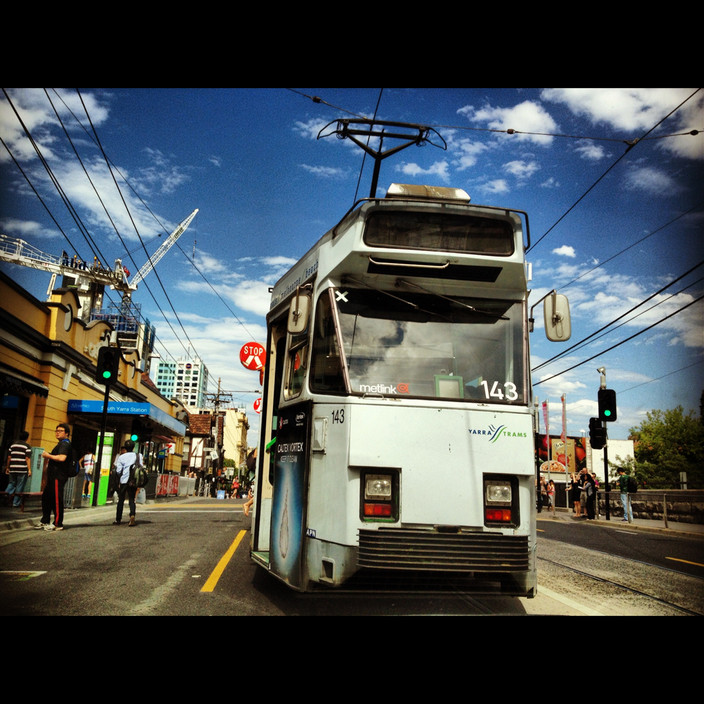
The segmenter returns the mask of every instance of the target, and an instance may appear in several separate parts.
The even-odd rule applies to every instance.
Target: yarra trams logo
[[[526,432],[514,431],[510,430],[504,425],[497,426],[489,425],[486,429],[472,428],[468,429],[469,435],[480,435],[485,436],[490,443],[496,443],[499,439],[521,438],[525,438],[528,436]]]

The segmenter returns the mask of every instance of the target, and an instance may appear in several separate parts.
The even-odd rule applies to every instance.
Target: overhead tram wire
[[[128,179],[124,176],[112,161],[104,154],[110,165],[120,176],[130,190],[150,214],[159,225],[165,234],[169,234],[166,227],[139,194],[132,186]],[[252,335],[245,325],[228,305],[196,265],[194,261],[189,258],[178,242],[175,242],[176,245],[181,251],[189,262],[218,297],[243,328],[248,335]],[[65,107],[71,114],[76,122],[86,133],[89,138],[95,142],[95,139],[92,134],[88,131],[68,105],[64,102],[62,97],[57,92],[57,97],[63,102]],[[127,253],[134,264],[134,260],[131,256],[132,252],[128,251]],[[171,328],[174,333],[174,336],[178,338],[173,328]],[[144,249],[144,245],[142,242],[142,246]],[[181,343],[184,348],[186,347]]]
[[[474,128],[465,126],[445,125],[435,125],[436,128],[448,127],[454,129],[497,133],[534,135],[580,139],[612,141],[626,144],[627,148],[623,155],[613,164],[607,170],[531,247],[535,246],[597,185],[636,144],[653,139],[661,139],[677,136],[697,136],[701,130],[692,130],[688,132],[666,135],[648,136],[659,126],[702,89],[697,89],[644,134],[639,138],[628,140],[617,138],[600,138],[554,133],[541,133],[510,129]],[[678,281],[700,265],[699,264],[621,316],[594,333],[560,354],[536,367],[532,371],[546,365],[587,341],[639,307],[666,288]],[[565,288],[600,266],[604,264],[668,226],[694,209],[692,208],[629,246],[567,284],[560,288]],[[358,114],[327,102],[320,97],[308,95],[299,91],[289,89],[317,103],[360,117]]]
[[[686,370],[703,363],[704,359],[700,359],[690,364],[667,373],[661,376],[632,386],[625,389],[619,390],[619,394],[621,395],[628,392],[645,385],[656,382],[673,375]]]
[[[363,156],[357,181],[353,203],[357,201],[360,186],[363,172],[366,161],[367,152],[363,150]],[[379,93],[376,104],[374,113],[374,117],[376,119],[384,88],[379,89]],[[371,133],[367,137],[367,147],[371,138]]]
[[[698,88],[640,137],[629,140],[614,138],[599,138],[553,133],[544,133],[524,131],[515,129],[477,128],[466,126],[442,125],[432,125],[439,129],[444,127],[469,131],[510,134],[518,134],[594,140],[621,142],[626,145],[626,150],[558,219],[541,237],[536,240],[526,252],[530,251],[536,246],[584,199],[633,148],[641,142],[656,139],[661,139],[678,136],[697,136],[701,131],[695,129],[688,132],[668,135],[648,136],[699,92],[702,88]],[[332,104],[316,96],[311,96],[295,89],[288,89],[316,103],[326,105],[334,109],[365,119],[367,117]]]
[[[93,130],[94,135],[91,135],[81,123],[72,111],[71,113],[77,122],[89,135],[96,145],[100,150],[106,160],[108,167],[108,171],[110,172],[119,194],[127,211],[129,217],[134,227],[138,237],[146,253],[146,248],[140,234],[137,229],[136,225],[133,220],[128,207],[120,191],[119,185],[117,183],[112,172],[110,163],[101,145],[89,114],[81,96],[79,91],[77,91],[87,117],[91,126]],[[165,321],[169,326],[173,333],[175,338],[179,341],[183,348],[186,350],[185,346],[174,329],[155,297],[148,284],[144,283],[144,285],[154,301],[155,304],[163,316]],[[113,225],[115,231],[123,246],[127,251],[127,246],[118,230],[113,221],[108,214],[108,217]],[[139,266],[130,252],[127,253],[136,269],[139,269]],[[157,274],[155,274],[161,285],[163,291],[163,285]],[[106,261],[105,257],[101,253],[101,260]],[[188,337],[182,324],[181,327],[184,333]],[[164,292],[171,305],[171,303],[165,291]],[[108,295],[108,299],[114,302]],[[178,316],[174,310],[177,319],[178,321]],[[69,137],[69,142],[73,145]],[[149,258],[148,252],[147,257]]]
[[[56,190],[74,222],[86,241],[89,247],[95,256],[99,255],[103,256],[97,245],[88,233],[86,228],[77,212],[71,203],[50,166],[21,116],[19,114],[12,100],[5,89],[2,90],[26,137],[32,146],[37,157],[47,173],[51,182]],[[48,206],[39,194],[28,175],[20,165],[3,139],[3,144],[11,158],[46,210],[66,240],[70,248],[77,252],[77,249],[51,212]]]
[[[638,142],[684,136],[697,136],[702,130],[692,130],[688,132],[637,138],[631,140],[615,137],[595,137],[591,136],[527,131],[510,128],[501,129],[495,128],[481,128],[464,125],[434,123],[426,125],[439,129],[445,128],[455,130],[514,135],[538,136],[582,140],[616,142],[632,147]],[[364,115],[332,104],[317,96],[312,96],[295,89],[288,88],[288,90],[308,99],[317,104],[322,104],[361,119],[369,119]]]
[[[619,316],[602,327],[568,348],[562,351],[553,357],[532,368],[532,372],[536,371],[541,368],[566,355],[577,348],[580,347],[588,341],[631,313],[687,276],[698,268],[704,265],[704,260],[703,260],[643,300]]]
[[[569,348],[531,369],[531,373],[565,356],[571,352],[584,346],[590,341],[593,342],[618,329],[627,323],[663,304],[669,300],[682,293],[692,286],[702,282],[704,278],[700,279],[672,294],[650,307],[638,313],[628,320],[624,320],[621,324],[608,330],[613,325],[619,320],[640,307],[654,296],[660,293],[674,282],[657,292],[647,299],[639,303],[628,311],[590,335],[573,345]]]
[[[40,161],[48,172],[52,181],[67,207],[77,225],[78,229],[83,231],[84,237],[87,241],[94,255],[101,261],[107,262],[107,257],[102,252],[97,244],[87,231],[76,211],[71,204],[42,154],[31,134],[15,110],[15,113],[24,131],[27,138],[34,147]],[[69,248],[77,252],[77,248],[71,241],[31,181],[29,177],[12,153],[8,145],[0,137],[0,140],[18,169],[25,179],[39,201],[43,205],[49,216],[53,221],[68,243]],[[49,96],[47,95],[49,101],[76,155],[80,162],[81,161],[71,139],[68,134]],[[88,135],[95,143],[95,140],[72,111],[68,107],[61,96],[57,94],[78,124]],[[122,241],[120,234],[106,209],[106,213],[116,232],[118,238]],[[111,303],[116,304],[110,295],[109,291],[105,291],[104,295]],[[14,111],[14,105],[5,91],[8,100]],[[135,267],[139,267],[131,256],[130,257]],[[96,190],[96,193],[102,205],[102,200]],[[178,336],[172,327],[175,336],[178,340]],[[161,310],[158,303],[155,302],[157,307]],[[90,182],[90,177],[86,174]],[[85,167],[81,164],[85,171]],[[141,317],[140,313],[137,317]]]
[[[25,135],[34,149],[40,161],[49,175],[49,177],[76,224],[77,228],[81,231],[93,254],[102,261],[108,260],[88,232],[80,217],[63,190],[59,182],[28,129],[19,115],[10,97],[3,88],[6,97],[23,129]],[[66,234],[46,203],[33,184],[31,180],[12,153],[8,145],[0,138],[4,147],[36,196],[68,243],[69,248],[77,252],[77,248]],[[168,320],[166,321],[173,331],[175,338],[180,339]],[[104,295],[115,304],[108,292]],[[159,310],[164,314],[155,298],[154,300]],[[131,258],[136,268],[138,266],[132,257]],[[145,285],[154,299],[149,287]],[[117,236],[122,240],[118,231]]]
[[[76,90],[83,106],[88,120],[95,136],[98,146],[102,154],[119,195],[122,201],[128,216],[150,262],[151,258],[148,252],[127,204],[117,181],[111,167],[110,161],[107,157],[101,143],[94,125],[82,98],[80,91]],[[171,308],[180,326],[182,331],[192,348],[195,350],[195,346],[190,339],[165,289],[162,281],[155,269],[153,269],[154,273]],[[161,312],[165,320],[174,333],[186,352],[188,352],[187,348],[176,334],[166,316],[156,300],[149,286],[146,287],[155,303]]]
[[[531,251],[584,199],[620,162],[623,159],[629,154],[631,150],[641,142],[664,122],[668,119],[696,94],[700,89],[696,90],[648,130],[644,135],[637,139],[626,143],[627,147],[623,154],[617,158],[595,182],[570,206],[546,232],[533,243],[527,251]]]
[[[666,223],[655,229],[649,233],[603,261],[599,262],[598,264],[566,284],[560,286],[558,290],[562,290],[570,286],[589,274],[606,264],[627,251],[637,245],[673,224],[683,217],[702,207],[704,203],[699,203],[676,216]]]
[[[703,294],[677,310],[619,342],[576,364],[560,372],[533,383],[534,387],[581,366],[586,363],[598,357],[602,356],[648,331],[685,310],[704,298]]]

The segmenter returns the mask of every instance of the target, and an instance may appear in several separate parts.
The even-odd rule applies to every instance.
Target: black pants
[[[129,515],[131,517],[136,515],[136,497],[137,487],[128,485],[127,483],[121,483],[118,488],[118,501],[116,515],[116,521],[121,522],[125,497],[127,494],[129,502]]]
[[[587,512],[587,519],[595,519],[596,515],[596,493],[594,493],[587,498],[587,506],[586,504]]]
[[[57,475],[50,473],[47,479],[45,487],[42,494],[42,516],[41,523],[49,525],[52,512],[55,518],[54,525],[57,527],[62,527],[64,514],[64,489],[67,479],[65,476]]]

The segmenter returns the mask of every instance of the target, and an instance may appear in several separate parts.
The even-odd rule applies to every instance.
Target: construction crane
[[[197,213],[197,208],[184,220],[178,226],[141,268],[131,281],[128,281],[129,272],[123,265],[121,259],[116,259],[113,270],[106,268],[96,259],[91,266],[76,256],[71,257],[65,252],[59,257],[46,254],[24,240],[0,234],[0,260],[48,272],[53,275],[47,294],[51,294],[57,274],[72,282],[68,285],[75,286],[82,304],[82,316],[86,321],[92,310],[101,307],[103,288],[108,286],[122,293],[124,299],[129,299],[137,286],[163,257],[187,228]]]
[[[183,220],[129,282],[129,272],[123,265],[121,259],[116,259],[113,269],[106,268],[95,258],[92,266],[75,256],[71,257],[64,251],[60,257],[48,255],[24,240],[0,234],[0,260],[52,273],[47,293],[48,298],[54,289],[55,280],[58,275],[63,277],[63,285],[75,288],[81,307],[80,316],[86,323],[95,319],[109,321],[118,332],[118,340],[123,350],[139,349],[147,371],[154,342],[154,331],[149,329],[149,323],[140,321],[141,316],[137,306],[132,302],[131,297],[138,285],[163,257],[188,227],[197,213],[198,208]],[[121,305],[111,310],[103,310],[103,297],[105,285],[122,293]]]
[[[45,253],[24,240],[0,234],[0,260],[49,272],[53,274],[77,278],[82,277],[103,285],[107,285],[119,290],[129,291],[125,272],[120,259],[115,260],[115,268],[112,270],[104,268],[97,260],[90,266],[75,256],[71,258],[64,252],[60,258]]]
[[[130,289],[135,290],[137,286],[156,265],[189,226],[191,222],[198,212],[197,208],[180,224],[162,244],[159,248],[140,269],[130,282]]]

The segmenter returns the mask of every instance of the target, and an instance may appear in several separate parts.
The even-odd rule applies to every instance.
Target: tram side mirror
[[[311,298],[310,294],[299,291],[298,290],[290,305],[288,319],[288,334],[299,334],[304,332],[307,328],[311,306]]]
[[[571,320],[569,306],[569,301],[565,295],[553,292],[546,297],[544,304],[544,322],[546,335],[549,340],[558,342],[568,340],[571,335]]]

